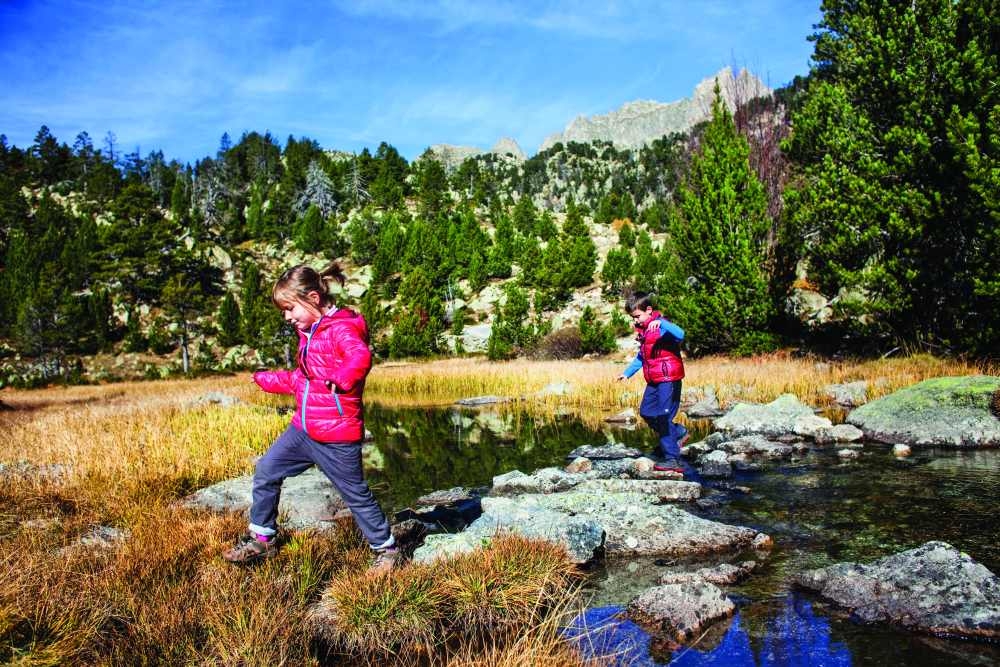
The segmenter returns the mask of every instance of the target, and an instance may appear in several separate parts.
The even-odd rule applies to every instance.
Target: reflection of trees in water
[[[580,445],[605,443],[611,437],[630,446],[649,448],[648,429],[603,431],[587,427],[580,419],[537,416],[519,410],[500,414],[471,410],[424,408],[392,409],[373,404],[366,407],[366,426],[374,434],[374,443],[384,458],[384,469],[369,471],[369,479],[386,509],[401,509],[418,497],[435,490],[460,486],[473,487],[489,485],[494,476],[515,470],[530,473],[539,468],[564,465],[569,452]]]
[[[896,461],[885,446],[867,445],[866,454],[858,463],[841,463],[830,449],[810,456],[803,466],[788,467],[776,466],[764,472],[737,477],[756,491],[752,497],[734,497],[723,520],[755,526],[773,535],[800,542],[808,552],[826,554],[830,562],[843,561],[866,562],[919,545],[933,538],[945,541],[966,552],[992,570],[1000,561],[1000,546],[995,539],[998,523],[994,509],[999,476],[975,454],[995,454],[1000,460],[1000,452],[946,452],[936,454],[956,461],[926,460]],[[962,462],[970,453],[977,463],[963,466]]]

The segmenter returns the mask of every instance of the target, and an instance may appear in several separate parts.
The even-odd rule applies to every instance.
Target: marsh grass
[[[289,416],[277,413],[289,400],[262,396],[242,377],[46,389],[27,392],[3,391],[6,410],[0,412],[0,478],[0,662],[21,665],[192,665],[363,664],[395,645],[396,655],[428,665],[472,664],[485,646],[436,634],[449,625],[441,618],[450,589],[440,568],[409,566],[380,579],[365,574],[372,555],[352,521],[324,534],[294,533],[277,556],[255,568],[236,568],[222,561],[219,553],[245,529],[245,517],[184,509],[175,502],[193,489],[253,470],[253,461],[285,426]],[[345,623],[340,638],[356,632],[334,657],[316,647],[315,610],[329,591],[354,591],[357,599],[346,598],[353,625]],[[500,636],[489,647],[503,664],[581,664],[559,636],[540,623],[538,629],[524,623],[511,632],[510,642],[532,642],[536,652],[566,657],[551,663],[521,660]],[[208,391],[222,391],[244,402],[229,409],[196,403]],[[120,530],[121,539],[107,544],[82,542],[100,525]]]
[[[567,361],[543,361],[517,360],[496,363],[473,357],[424,363],[387,364],[376,367],[368,381],[366,392],[370,399],[388,405],[446,405],[464,397],[494,395],[516,400],[500,404],[500,409],[529,408],[543,413],[567,408],[579,410],[583,417],[601,419],[606,411],[636,406],[644,388],[641,372],[622,384],[616,381],[627,362],[626,357]],[[710,385],[714,388],[721,404],[727,407],[738,401],[769,402],[784,393],[793,393],[806,402],[819,407],[834,407],[824,388],[830,384],[863,380],[868,382],[869,399],[875,399],[924,379],[946,375],[995,374],[1000,370],[994,366],[953,359],[944,359],[925,355],[861,361],[835,361],[796,357],[785,352],[738,359],[714,356],[686,360],[685,389],[701,389]],[[554,383],[567,383],[570,388],[566,395],[538,396],[542,389]]]
[[[353,620],[336,627],[337,664],[363,664],[388,651],[417,664],[468,665],[580,665],[582,661],[558,633],[561,614],[571,614],[576,588],[557,556],[536,545],[494,539],[491,551],[432,566],[408,566],[378,581],[364,574],[371,555],[353,526],[322,535],[295,534],[277,557],[253,569],[233,568],[218,555],[245,527],[245,517],[181,509],[176,501],[195,488],[252,471],[253,461],[287,425],[289,398],[264,396],[243,376],[3,392],[0,415],[0,581],[0,662],[21,665],[225,664],[230,665],[320,664],[329,657],[313,643],[314,607],[338,601],[341,617]],[[516,402],[515,407],[551,411],[568,407],[599,420],[609,410],[634,405],[642,385],[638,378],[625,385],[613,382],[623,363],[606,361],[493,363],[464,359],[421,364],[377,366],[369,379],[368,398],[392,404],[444,404],[471,395],[532,396],[551,382],[569,382],[570,394]],[[823,362],[774,355],[735,361],[719,358],[688,361],[687,387],[714,384],[722,401],[771,399],[786,391],[823,406],[822,387],[832,382],[868,379],[874,398],[927,377],[996,371],[961,362],[918,357],[859,363]],[[119,530],[123,539],[106,546],[81,543],[99,525]],[[209,391],[222,391],[242,401],[230,409],[196,403]],[[456,618],[474,631],[459,633]]]
[[[430,656],[450,656],[447,664],[477,664],[487,654],[497,661],[480,664],[535,664],[524,656],[547,656],[557,661],[545,664],[580,664],[580,658],[558,635],[558,623],[574,602],[578,604],[580,575],[568,559],[565,550],[553,544],[525,539],[516,535],[502,535],[470,553],[428,564],[411,564],[386,576],[364,573],[331,581],[312,618],[332,653],[362,656],[368,664],[408,663],[424,664]]]

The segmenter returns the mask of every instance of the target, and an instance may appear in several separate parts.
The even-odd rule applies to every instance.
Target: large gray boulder
[[[811,437],[813,432],[820,428],[828,428],[833,425],[828,419],[816,416],[812,408],[802,402],[792,394],[783,394],[769,404],[737,403],[730,412],[715,421],[715,428],[726,436],[733,437],[756,434],[772,437],[777,437],[796,433]]]
[[[516,498],[483,498],[483,514],[505,517],[504,523],[515,523],[523,516],[542,511],[556,511],[567,517],[584,517],[596,521],[606,534],[604,547],[608,555],[689,555],[713,553],[749,547],[758,533],[754,529],[727,525],[700,518],[675,506],[661,504],[658,495],[633,492],[599,492],[575,489],[569,492],[547,495],[530,494]]]
[[[286,479],[283,484],[279,506],[279,513],[287,517],[282,526],[296,530],[315,528],[320,529],[332,528],[335,514],[348,508],[327,477],[317,468],[313,467],[300,475]],[[184,498],[181,502],[183,507],[205,509],[219,512],[228,511],[248,512],[252,499],[252,474],[217,483],[202,489]]]
[[[1000,377],[980,376],[943,377],[929,379],[857,408],[848,415],[847,421],[861,429],[867,438],[888,443],[903,443],[912,446],[937,446],[961,448],[992,447],[1000,446],[1000,418],[991,412],[990,403],[994,392],[1000,391]]]
[[[969,556],[942,542],[928,542],[920,547],[883,558],[868,565],[843,563],[799,574],[794,580],[798,585],[814,591],[846,608],[864,622],[886,622],[915,631],[963,638],[997,640],[1000,636],[1000,579]]]
[[[425,562],[442,556],[470,551],[499,532],[508,531],[531,537],[548,540],[564,546],[574,562],[583,563],[593,559],[602,545],[607,556],[645,556],[666,555],[683,556],[735,551],[751,547],[761,533],[749,528],[727,525],[700,518],[671,505],[662,505],[658,495],[632,492],[606,492],[593,489],[575,490],[561,493],[521,495],[513,498],[489,497],[482,499],[482,515],[461,533],[449,535],[432,535],[415,553],[414,560]]]

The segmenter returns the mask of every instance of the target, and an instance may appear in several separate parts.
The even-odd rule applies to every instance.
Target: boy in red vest
[[[641,368],[647,384],[639,410],[640,415],[659,436],[661,454],[665,460],[655,469],[683,472],[684,468],[680,461],[680,447],[688,440],[687,429],[674,421],[680,405],[682,382],[685,373],[680,348],[685,333],[682,329],[662,316],[660,312],[653,309],[651,294],[636,291],[626,299],[625,310],[633,318],[640,347],[636,356],[617,379],[624,382]]]

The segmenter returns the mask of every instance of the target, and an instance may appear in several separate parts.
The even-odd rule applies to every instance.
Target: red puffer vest
[[[658,383],[679,380],[684,377],[684,365],[681,357],[680,342],[670,336],[661,336],[661,331],[637,326],[636,330],[643,364],[642,368],[644,377],[647,383]],[[657,311],[652,311],[650,322],[663,316]]]
[[[316,441],[327,443],[357,442],[364,436],[362,395],[366,377],[371,368],[371,354],[368,344],[368,329],[363,316],[349,309],[339,309],[331,314],[325,314],[314,326],[310,335],[300,331],[298,366],[293,370],[262,371],[254,374],[253,379],[265,392],[295,394],[297,407],[291,423]]]

